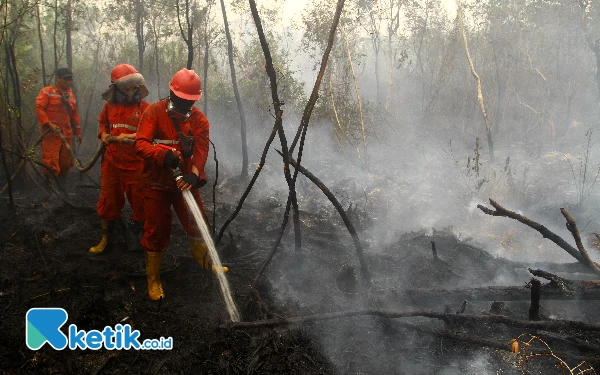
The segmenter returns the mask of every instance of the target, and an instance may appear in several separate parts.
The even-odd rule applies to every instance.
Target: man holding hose
[[[170,241],[172,222],[172,206],[189,238],[193,257],[204,269],[212,269],[213,274],[219,271],[228,272],[227,266],[219,270],[210,262],[205,243],[194,221],[193,216],[186,207],[182,191],[190,190],[202,213],[204,220],[208,223],[201,198],[198,189],[207,183],[204,170],[209,150],[209,123],[205,115],[193,105],[202,95],[200,77],[192,70],[182,69],[174,75],[169,83],[170,93],[168,97],[151,105],[144,111],[137,130],[135,146],[136,151],[143,159],[142,179],[145,217],[144,234],[141,243],[145,252],[149,299],[158,300],[165,297],[160,278],[160,268],[162,256]]]
[[[125,203],[125,195],[131,206],[134,225],[134,233],[140,233],[144,222],[142,193],[140,183],[142,160],[136,153],[132,144],[123,143],[123,139],[135,139],[138,124],[142,113],[150,104],[143,99],[149,94],[143,76],[132,66],[128,64],[119,64],[112,69],[111,76],[111,83],[108,89],[101,95],[106,102],[98,119],[99,123],[98,137],[105,146],[105,150],[101,168],[101,189],[97,207],[98,214],[101,219],[102,236],[99,244],[90,248],[89,252],[93,254],[100,254],[104,252],[114,229],[114,221],[120,217]],[[108,144],[109,135],[115,137],[119,143]]]
[[[82,140],[82,135],[76,100],[71,88],[73,81],[73,74],[69,68],[60,68],[56,70],[55,85],[42,88],[37,96],[35,106],[37,118],[41,126],[41,132],[50,128],[51,132],[45,135],[42,141],[42,162],[50,168],[52,172],[44,168],[42,171],[45,177],[50,180],[57,176],[61,180],[65,180],[73,163],[70,153],[57,133],[61,131],[70,148],[72,145],[72,139],[74,134],[80,144]]]

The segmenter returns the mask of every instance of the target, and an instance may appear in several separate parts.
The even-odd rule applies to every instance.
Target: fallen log
[[[583,264],[578,262],[564,263],[540,262],[530,263],[527,266],[525,263],[521,263],[522,268],[532,267],[533,268],[546,270],[550,272],[561,272],[573,274],[588,274],[593,275],[594,273],[590,269],[590,268]]]
[[[392,301],[398,303],[404,303],[408,302],[415,303],[419,302],[424,303],[433,301],[444,304],[463,301],[525,301],[531,299],[531,292],[527,285],[521,286],[493,286],[474,288],[440,289],[408,288],[372,289],[370,293],[372,297],[383,300]],[[600,300],[600,281],[594,280],[565,280],[564,288],[552,282],[541,285],[540,290],[541,300]]]
[[[557,330],[572,329],[592,331],[600,331],[600,324],[588,323],[576,321],[564,320],[531,321],[515,319],[500,315],[476,315],[445,313],[441,313],[430,311],[399,311],[376,309],[364,309],[312,315],[282,319],[269,319],[260,321],[248,322],[239,322],[227,323],[226,327],[242,329],[245,328],[261,328],[294,325],[301,325],[312,322],[331,320],[361,316],[373,316],[390,319],[396,319],[412,317],[420,317],[441,320],[453,325],[466,324],[476,325],[489,324],[502,324],[513,327],[532,329]]]

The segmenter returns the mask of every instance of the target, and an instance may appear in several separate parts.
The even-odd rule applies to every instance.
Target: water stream
[[[240,315],[236,305],[232,297],[228,282],[222,269],[222,265],[218,256],[211,234],[198,206],[192,194],[189,190],[183,191],[183,196],[187,206],[193,216],[197,226],[200,230],[202,236],[206,243],[209,255],[212,262],[218,271],[217,271],[216,275],[219,282],[220,289],[223,296],[227,311],[232,322],[240,322]]]

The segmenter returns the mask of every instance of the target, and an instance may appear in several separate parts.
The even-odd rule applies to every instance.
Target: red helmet
[[[130,75],[137,74],[138,74],[138,72],[132,65],[126,64],[120,64],[116,66],[112,69],[111,76],[111,82],[113,83]]]
[[[183,68],[174,75],[169,83],[169,87],[177,97],[187,100],[193,100],[195,101],[200,99],[202,95],[201,85],[201,81],[198,75],[194,71]]]
[[[125,91],[130,88],[136,87],[141,94],[141,98],[145,98],[149,93],[146,87],[144,78],[132,65],[126,64],[119,64],[114,67],[111,72],[111,84],[107,90],[101,95],[105,100],[111,103],[113,99],[114,87],[117,86],[121,91]]]

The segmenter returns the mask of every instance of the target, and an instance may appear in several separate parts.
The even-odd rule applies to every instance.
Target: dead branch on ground
[[[521,286],[494,286],[474,288],[442,289],[410,288],[401,289],[397,288],[374,290],[370,291],[371,297],[390,302],[401,304],[408,302],[415,303],[426,303],[430,301],[438,301],[442,303],[457,302],[462,300],[475,301],[525,301],[530,299],[531,295],[530,289],[525,285]],[[542,300],[600,300],[600,281],[592,280],[569,280],[561,279],[540,286],[540,293]],[[531,273],[536,275],[535,271]]]
[[[564,250],[597,275],[600,275],[600,268],[589,257],[586,250],[581,243],[581,239],[574,238],[576,242],[579,242],[578,247],[581,246],[578,250],[569,244],[561,237],[554,233],[544,226],[512,211],[506,209],[493,200],[489,199],[490,203],[496,210],[492,210],[482,205],[477,205],[478,208],[486,214],[493,216],[497,216],[508,217],[518,221],[538,231],[545,238],[549,239]],[[561,209],[561,211],[567,220],[567,227],[573,235],[579,237],[575,223],[566,210]]]
[[[571,233],[576,243],[578,249],[583,259],[583,263],[589,267],[590,269],[594,270],[596,274],[600,274],[600,267],[595,263],[590,258],[588,253],[583,244],[576,224],[573,218],[565,208],[561,208],[560,210],[567,222],[566,225],[567,228]]]
[[[297,326],[313,322],[331,320],[361,316],[374,316],[391,319],[396,319],[412,317],[421,317],[439,320],[455,325],[466,324],[482,325],[483,324],[501,324],[513,327],[532,329],[559,330],[570,329],[594,331],[600,331],[600,324],[566,320],[531,321],[515,319],[501,315],[481,315],[442,313],[430,311],[399,311],[376,309],[365,309],[363,310],[354,310],[312,315],[282,319],[273,319],[251,322],[240,322],[228,323],[227,327],[236,328],[259,328],[285,326]]]
[[[514,353],[514,340],[511,340],[508,344],[505,342],[501,342],[480,338],[482,337],[447,330],[435,329],[426,326],[402,322],[396,322],[396,325],[405,328],[412,329],[418,332],[426,334],[463,342],[471,345],[488,347],[505,351],[511,351]],[[569,359],[574,361],[592,363],[600,363],[600,358],[594,357],[581,356],[580,353],[575,354],[571,352],[559,351],[561,352],[554,351],[553,354],[558,356],[561,358]]]
[[[518,356],[518,365],[524,375],[526,368],[532,358],[551,358],[557,362],[556,367],[562,370],[563,375],[567,370],[567,373],[572,375],[579,374],[597,374],[590,363],[598,363],[600,358],[593,357],[591,358],[574,355],[570,353],[558,352],[553,351],[549,344],[541,338],[537,336],[525,332],[509,342],[512,352]],[[563,358],[568,358],[576,360],[580,362],[577,366],[571,368]]]

